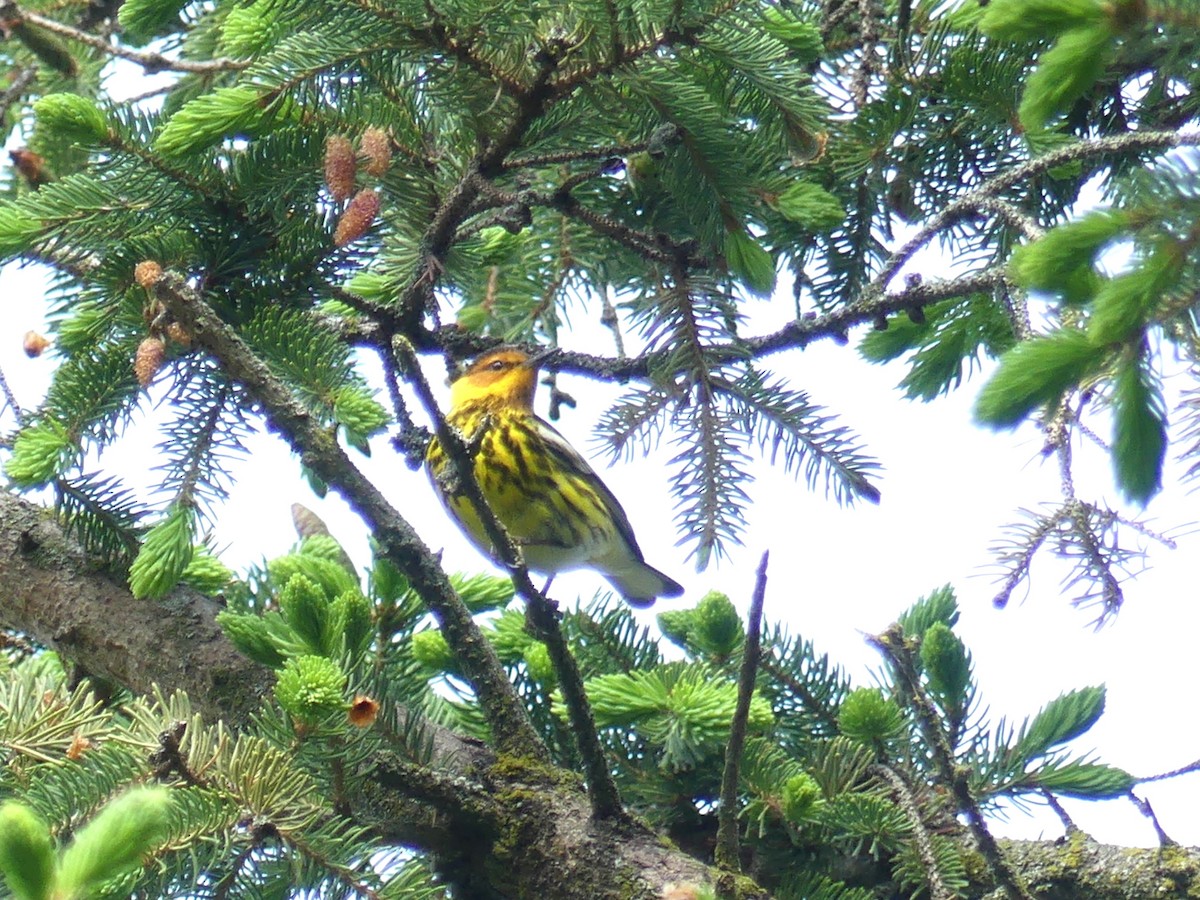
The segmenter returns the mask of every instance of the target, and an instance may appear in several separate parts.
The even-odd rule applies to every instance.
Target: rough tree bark
[[[431,724],[424,735],[432,749],[429,767],[419,767],[397,757],[372,759],[372,778],[351,803],[356,817],[397,841],[426,848],[450,863],[477,896],[599,900],[662,897],[664,885],[712,882],[724,877],[727,896],[768,897],[748,879],[732,879],[684,853],[640,823],[595,822],[577,775],[554,768],[495,755],[490,749]],[[165,691],[184,690],[207,719],[222,718],[234,731],[245,725],[271,684],[271,673],[241,657],[214,623],[220,604],[183,586],[161,601],[135,601],[118,578],[96,565],[42,507],[0,491],[0,623],[54,649],[84,671],[145,694],[156,684]],[[1077,833],[1060,841],[1008,841],[1001,845],[1038,900],[1144,900],[1200,896],[1200,848],[1139,849],[1100,845]],[[982,864],[972,872],[972,898],[1001,897]]]

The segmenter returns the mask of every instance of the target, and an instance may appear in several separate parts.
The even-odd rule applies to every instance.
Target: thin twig
[[[37,78],[37,67],[31,64],[23,67],[14,74],[9,85],[0,96],[0,119],[5,116],[11,106],[22,98],[26,90]]]
[[[908,786],[895,770],[881,762],[870,765],[868,771],[881,778],[889,784],[893,797],[904,812],[912,828],[914,843],[925,873],[931,900],[954,900],[956,894],[945,885],[941,875],[931,837],[922,817],[917,803]]]
[[[1200,758],[1186,765],[1160,774],[1149,776],[1139,779],[1140,783],[1159,781],[1174,778],[1183,775],[1192,773],[1200,770]]]
[[[953,201],[928,220],[918,233],[890,256],[877,276],[863,292],[864,296],[881,293],[909,259],[938,233],[969,215],[981,212],[995,213],[999,208],[991,201],[1001,192],[1058,166],[1095,156],[1148,150],[1200,145],[1200,132],[1152,131],[1131,133],[1080,142],[1062,147],[999,173],[968,193]]]
[[[968,780],[969,769],[958,766],[938,712],[922,686],[915,658],[916,648],[906,639],[902,627],[894,625],[881,635],[869,637],[868,641],[882,653],[895,674],[897,687],[915,716],[940,778],[951,790],[959,810],[964,814],[980,851],[999,884],[1011,900],[1035,900],[1020,881],[987,826],[983,813],[971,792]]]
[[[1145,817],[1149,819],[1154,829],[1161,848],[1175,847],[1179,844],[1168,836],[1162,827],[1149,801],[1138,796],[1131,791],[1127,794],[1135,806]]]
[[[579,161],[599,159],[624,158],[637,153],[646,151],[650,145],[650,140],[633,143],[594,148],[584,148],[518,157],[504,162],[502,168],[507,171],[519,169],[541,167]]]
[[[209,74],[228,71],[236,71],[247,68],[251,61],[220,58],[204,61],[176,60],[155,52],[133,50],[52,19],[20,9],[10,3],[6,12],[11,17],[94,48],[113,56],[137,63],[148,73],[172,71],[200,74]]]
[[[419,366],[419,362],[410,343],[400,336],[392,340],[392,347],[401,368],[433,423],[436,437],[454,469],[458,485],[483,526],[496,558],[505,567],[517,590],[526,600],[528,618],[538,638],[545,643],[556,671],[585,769],[589,796],[594,816],[599,819],[625,816],[618,791],[608,766],[583,684],[582,675],[562,633],[556,605],[534,586],[520,549],[497,518],[483,494],[475,475],[471,449],[460,435],[447,423]]]
[[[25,415],[8,382],[2,369],[0,369],[0,392],[3,396],[7,406],[12,409],[17,420],[18,424],[23,424]]]
[[[715,853],[715,861],[720,868],[734,872],[741,872],[738,832],[738,788],[742,755],[745,742],[748,719],[758,670],[761,647],[761,626],[766,587],[769,553],[764,551],[756,572],[756,579],[748,616],[747,628],[738,683],[738,698],[726,749],[718,807],[718,825]]]
[[[545,761],[549,755],[503,667],[435,557],[408,522],[387,501],[376,486],[355,467],[330,430],[318,421],[230,326],[176,273],[167,273],[153,286],[154,295],[193,336],[193,340],[219,360],[228,376],[242,385],[261,405],[271,428],[283,436],[305,465],[351,502],[370,528],[385,557],[401,570],[436,617],[449,646],[455,651],[478,698],[500,748],[519,756]]]
[[[600,322],[612,332],[617,357],[623,360],[627,356],[621,331],[620,323],[616,309],[612,301],[609,291],[609,287],[606,283],[602,288],[602,309]]]
[[[1043,788],[1040,792],[1043,798],[1052,811],[1056,814],[1064,826],[1066,833],[1071,835],[1081,831],[1069,814],[1052,792]]]

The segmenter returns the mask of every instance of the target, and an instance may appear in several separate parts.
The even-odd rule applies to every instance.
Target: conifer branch
[[[914,842],[928,885],[931,900],[954,900],[956,894],[947,887],[943,881],[929,831],[926,827],[917,803],[907,785],[896,770],[882,763],[875,763],[867,770],[888,783],[892,795],[900,806],[911,826]]]
[[[581,161],[620,159],[639,152],[644,152],[652,145],[650,140],[593,148],[584,148],[528,155],[507,160],[503,163],[502,168],[507,171],[548,166]]]
[[[657,34],[635,44],[625,45],[614,37],[611,57],[597,60],[576,68],[565,70],[549,83],[558,97],[565,97],[579,87],[634,63],[665,48],[693,42],[709,26],[738,5],[739,0],[723,0],[705,11],[703,18],[686,26],[670,25]],[[678,21],[680,11],[677,6],[674,14],[670,17],[672,22]]]
[[[165,71],[172,71],[196,74],[211,74],[245,69],[251,64],[251,60],[239,60],[222,58],[200,61],[173,59],[158,53],[130,49],[74,27],[19,8],[14,3],[7,3],[0,7],[0,17],[30,24],[114,56],[139,64],[149,74]]]
[[[473,818],[479,824],[499,824],[503,811],[488,786],[461,775],[445,775],[427,767],[410,762],[390,753],[381,756],[371,768],[369,777],[374,782],[400,795],[429,805],[446,814]]]
[[[989,831],[983,814],[971,791],[968,777],[971,770],[957,764],[938,711],[921,684],[915,646],[906,639],[901,625],[894,625],[881,635],[868,638],[868,642],[882,653],[893,671],[900,696],[914,715],[939,777],[950,788],[959,810],[965,815],[976,844],[996,879],[1010,900],[1034,900],[1004,856],[997,841]]]
[[[449,645],[457,651],[467,677],[478,696],[499,745],[505,751],[535,759],[546,759],[546,751],[500,662],[433,555],[406,520],[388,502],[376,487],[354,466],[331,432],[323,428],[247,344],[178,275],[167,273],[153,287],[154,294],[196,340],[220,362],[228,376],[240,383],[262,406],[269,424],[281,433],[306,465],[345,497],[366,521],[385,555],[406,575],[414,588],[434,614]]]
[[[715,853],[717,867],[734,872],[741,872],[738,832],[739,807],[738,794],[741,766],[751,702],[757,678],[761,653],[761,629],[766,586],[769,552],[764,551],[756,572],[756,579],[749,610],[738,684],[737,702],[725,754],[718,806],[718,825]]]
[[[29,87],[37,81],[37,67],[31,64],[21,68],[12,75],[8,86],[0,96],[0,120],[6,120],[8,111],[14,104],[20,101]]]
[[[507,96],[517,97],[526,89],[522,83],[494,65],[479,53],[473,43],[460,37],[431,2],[425,2],[425,9],[432,21],[428,27],[420,29],[412,28],[409,33],[415,38],[422,40],[443,51],[449,56],[465,64],[487,80],[496,83]],[[360,0],[357,4],[375,15],[381,15],[381,5]]]
[[[471,504],[486,533],[495,555],[504,566],[518,591],[527,601],[527,617],[538,638],[546,644],[557,675],[586,772],[589,796],[595,818],[602,819],[625,816],[623,808],[603,750],[579,669],[562,632],[556,605],[534,585],[520,549],[491,509],[476,479],[471,451],[467,444],[472,436],[461,436],[447,423],[425,378],[410,344],[397,336],[392,345],[401,367],[434,425],[434,433],[454,468],[458,486]]]
[[[916,252],[940,232],[971,215],[1001,213],[1006,219],[1012,211],[993,202],[998,194],[1058,166],[1095,157],[1200,145],[1200,133],[1173,131],[1148,131],[1144,132],[1129,132],[1114,136],[1082,141],[1062,147],[998,173],[973,190],[953,201],[926,222],[919,232],[892,254],[872,282],[862,293],[866,297],[882,293],[893,278]]]

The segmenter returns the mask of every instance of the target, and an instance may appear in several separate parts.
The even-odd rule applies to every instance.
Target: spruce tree
[[[512,578],[447,573],[407,520],[354,465],[356,454],[385,452],[416,466],[435,430],[468,480],[470,440],[450,433],[420,363],[459,361],[499,345],[570,346],[569,311],[609,326],[618,352],[561,349],[548,368],[628,385],[596,427],[613,455],[634,454],[670,432],[677,531],[701,567],[743,536],[750,465],[765,458],[843,504],[879,499],[870,449],[804,386],[773,376],[769,359],[829,339],[878,362],[906,358],[905,391],[929,402],[957,388],[981,358],[1000,359],[976,406],[978,421],[999,429],[1034,420],[1063,471],[1063,496],[1012,528],[999,599],[1005,602],[1043,552],[1074,561],[1071,598],[1111,617],[1124,602],[1122,572],[1136,554],[1125,535],[1154,533],[1075,487],[1071,447],[1103,421],[1116,484],[1136,504],[1159,492],[1167,450],[1200,456],[1194,391],[1170,422],[1161,382],[1167,365],[1196,366],[1200,201],[1197,113],[1200,12],[1185,0],[1001,0],[940,3],[671,1],[241,0],[5,4],[3,122],[14,137],[0,211],[0,253],[53,273],[51,334],[26,336],[28,352],[56,354],[54,382],[38,409],[20,409],[8,388],[4,469],[13,490],[0,496],[0,620],[8,628],[0,707],[0,873],[12,897],[772,897],[799,900],[1188,896],[1200,883],[1196,852],[1107,853],[1071,831],[1064,845],[996,841],[986,819],[1002,802],[1136,796],[1135,776],[1067,746],[1103,715],[1104,687],[1079,685],[1015,724],[990,717],[950,587],[933,590],[871,638],[883,665],[875,685],[856,684],[812,643],[761,616],[770,568],[764,557],[748,617],[715,591],[645,628],[615,599],[559,606],[533,583],[516,547],[498,544]],[[313,487],[343,495],[372,532],[373,565],[360,573],[318,521],[299,515],[300,544],[252,571],[231,572],[202,538],[230,488],[229,461],[258,422],[286,441]],[[146,498],[95,464],[154,405],[163,410],[159,489]],[[939,242],[957,259],[950,276],[924,279],[909,266],[915,253]],[[170,76],[129,99],[111,94],[115,67]],[[745,315],[752,297],[789,309],[785,325],[760,332]],[[363,371],[365,358],[381,363],[386,390],[378,394]],[[53,519],[13,492],[52,497]],[[1105,252],[1128,247],[1130,263],[1111,272]]]

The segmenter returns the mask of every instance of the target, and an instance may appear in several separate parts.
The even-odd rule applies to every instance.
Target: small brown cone
[[[362,728],[370,727],[376,719],[380,708],[379,701],[365,695],[358,695],[353,700],[347,713],[349,723],[355,727]]]
[[[147,290],[151,289],[161,278],[163,274],[163,270],[161,266],[158,262],[151,260],[147,260],[137,263],[134,272],[134,278],[137,284]]]
[[[342,247],[352,242],[365,234],[378,214],[380,207],[380,198],[378,193],[370,189],[363,189],[355,195],[337,223],[333,240],[335,246]]]
[[[364,130],[360,140],[361,153],[368,159],[364,170],[370,175],[377,178],[386,174],[390,165],[392,154],[392,142],[387,132],[376,126],[370,126]]]
[[[166,344],[158,337],[147,337],[141,341],[136,352],[133,365],[135,374],[141,387],[145,387],[149,385],[166,360]]]
[[[331,135],[326,139],[324,162],[325,183],[331,195],[337,202],[343,202],[352,195],[355,186],[357,163],[355,151],[349,139],[341,135]]]
[[[31,358],[37,358],[50,345],[50,341],[44,336],[36,331],[30,330],[25,333],[23,340],[23,348],[26,355]]]
[[[9,152],[10,159],[19,173],[31,187],[38,188],[54,180],[53,175],[46,167],[44,158],[38,154],[25,148],[17,148]]]

